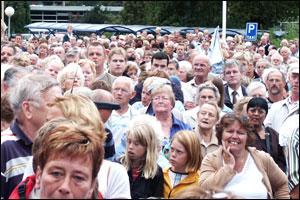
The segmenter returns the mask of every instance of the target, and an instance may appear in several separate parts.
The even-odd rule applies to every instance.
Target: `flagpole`
[[[227,2],[225,1],[223,1],[222,5],[223,3],[222,9],[223,7],[222,12],[222,39],[224,43],[226,40],[226,17],[227,13],[226,15],[227,7]]]

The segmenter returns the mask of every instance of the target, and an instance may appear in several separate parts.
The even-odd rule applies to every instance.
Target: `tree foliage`
[[[11,34],[18,33],[22,33],[26,32],[26,29],[23,27],[26,25],[30,23],[31,23],[30,15],[30,11],[28,1],[5,1],[5,5],[4,6],[5,8],[9,6],[13,7],[15,11],[14,15],[12,16],[11,17]],[[8,24],[8,18],[5,14],[5,23]]]
[[[121,13],[121,21],[125,24],[143,24],[158,25],[181,26],[189,26],[214,27],[222,24],[222,1],[148,1],[146,2],[124,1],[124,9]],[[299,5],[297,1],[227,1],[227,26],[233,28],[245,28],[246,22],[258,22],[261,29],[267,29],[272,27],[277,23],[281,21],[289,21],[299,19]]]

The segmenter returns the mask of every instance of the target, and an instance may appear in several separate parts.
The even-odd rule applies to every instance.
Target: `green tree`
[[[14,15],[11,18],[11,34],[18,33],[22,33],[27,32],[27,29],[24,28],[24,26],[29,24],[30,22],[31,24],[30,15],[30,10],[29,5],[27,1],[5,1],[5,8],[9,6],[13,7],[15,11]],[[8,19],[5,14],[5,23],[8,24]]]
[[[101,5],[97,4],[90,12],[85,13],[83,22],[84,21],[85,23],[98,24],[102,24],[109,23],[108,12],[106,10],[102,11],[101,9]]]
[[[124,3],[124,8],[120,13],[123,25],[124,24],[144,24],[145,22],[144,15],[145,15],[144,11],[144,7],[145,7],[147,3],[143,1],[129,1]]]

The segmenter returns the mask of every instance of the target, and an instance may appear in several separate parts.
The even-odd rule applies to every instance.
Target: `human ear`
[[[40,189],[41,179],[42,173],[42,169],[41,171],[40,166],[38,166],[36,172],[36,180],[35,189]]]

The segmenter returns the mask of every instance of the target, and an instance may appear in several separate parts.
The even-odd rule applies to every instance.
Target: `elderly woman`
[[[258,199],[277,198],[275,199],[289,198],[288,185],[288,181],[286,176],[277,165],[269,154],[252,147],[249,147],[253,140],[250,130],[250,124],[245,117],[240,118],[232,114],[227,114],[221,118],[220,123],[216,126],[217,137],[220,145],[219,149],[205,156],[202,162],[200,170],[200,184],[204,189],[208,189],[213,186],[227,192],[231,192],[236,195],[248,199],[256,198]]]
[[[179,77],[182,82],[187,82],[191,80],[192,78],[192,72],[191,74],[192,67],[191,63],[187,61],[181,61],[177,64],[179,64],[178,75]]]
[[[213,102],[218,103],[220,96],[218,88],[213,84],[210,82],[206,82],[198,86],[198,89],[197,90],[196,99],[198,106],[192,109],[186,111],[183,115],[183,121],[190,125],[193,129],[194,128],[197,126],[197,113],[199,112],[199,108],[205,103],[209,102]],[[221,115],[225,114],[220,112]]]
[[[268,105],[267,101],[263,98],[259,97],[254,97],[248,102],[247,107],[247,114],[249,119],[249,123],[253,126],[253,130],[255,133],[256,139],[254,144],[252,145],[255,147],[259,150],[265,151],[265,152],[269,153],[277,164],[282,170],[284,173],[286,170],[286,164],[285,157],[283,152],[283,148],[279,145],[279,133],[270,127],[264,127],[263,123],[265,119],[268,112]]]
[[[64,64],[61,60],[57,55],[53,55],[45,59],[45,64],[44,69],[46,73],[50,75],[56,79],[57,79],[57,76],[59,72],[60,71],[64,68]]]
[[[259,97],[266,98],[267,92],[266,86],[262,83],[258,81],[254,81],[252,82],[247,86],[246,91],[249,96],[254,97]]]
[[[200,141],[201,145],[201,151],[202,159],[208,153],[212,152],[217,149],[219,148],[218,142],[215,131],[215,126],[218,121],[220,117],[220,110],[218,106],[215,102],[208,102],[203,104],[200,108],[198,113],[197,114],[197,125],[195,129],[195,131]]]
[[[79,65],[75,63],[70,63],[59,72],[57,76],[57,79],[63,91],[64,92],[68,90],[74,88],[72,87],[77,87],[84,86],[84,81],[85,81],[83,73]]]
[[[33,145],[33,158],[36,171],[35,175],[27,177],[25,181],[21,182],[15,189],[10,196],[10,199],[19,199],[23,198],[30,199],[53,199],[57,198],[62,199],[98,199],[103,197],[97,190],[97,175],[101,165],[103,158],[104,151],[103,146],[103,134],[96,134],[90,129],[79,125],[72,121],[61,118],[62,119],[47,122],[39,131],[36,139]]]
[[[155,116],[158,121],[160,121],[164,135],[164,139],[163,143],[168,143],[169,141],[176,133],[177,132],[181,130],[191,130],[191,127],[185,123],[175,117],[172,111],[175,105],[175,98],[171,85],[167,83],[163,84],[151,85],[151,93],[152,105],[154,113]]]
[[[92,61],[88,59],[82,59],[77,63],[79,64],[81,68],[85,79],[84,86],[88,87],[90,88],[92,84],[95,79],[96,75],[96,64]]]

